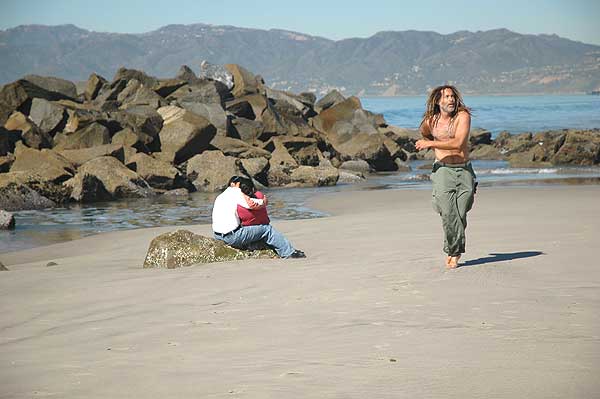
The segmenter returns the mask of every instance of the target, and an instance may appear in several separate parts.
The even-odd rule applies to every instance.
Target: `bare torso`
[[[468,140],[466,140],[459,150],[447,150],[434,148],[436,159],[442,162],[453,164],[463,163],[469,160],[468,144]],[[430,126],[430,131],[435,141],[448,141],[454,137],[454,133],[456,129],[456,123],[459,121],[455,121],[452,125],[449,120],[446,121],[438,120],[434,126],[432,121],[429,122]]]

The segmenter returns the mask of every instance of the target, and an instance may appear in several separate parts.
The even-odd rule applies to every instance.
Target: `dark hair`
[[[256,189],[251,179],[244,177],[240,177],[239,181],[240,183],[240,188],[243,193],[251,197],[253,197],[255,194]]]
[[[231,186],[231,184],[240,182],[240,179],[242,179],[242,177],[235,175],[229,179],[228,186]]]
[[[426,107],[420,126],[427,122],[429,123],[432,129],[438,122],[440,115],[440,108],[438,104],[442,96],[443,90],[450,89],[453,93],[456,100],[456,106],[455,110],[451,115],[450,127],[452,126],[457,115],[461,112],[465,112],[471,116],[471,110],[465,105],[461,95],[457,88],[451,85],[443,85],[437,87],[432,90],[427,100]]]

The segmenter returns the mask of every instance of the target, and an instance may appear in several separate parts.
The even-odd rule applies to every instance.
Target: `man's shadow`
[[[490,263],[506,261],[517,259],[526,258],[532,257],[540,255],[544,255],[544,253],[539,251],[524,251],[526,252],[504,253],[493,253],[489,254],[490,256],[480,258],[466,261],[466,262],[459,264],[459,267],[480,265]]]

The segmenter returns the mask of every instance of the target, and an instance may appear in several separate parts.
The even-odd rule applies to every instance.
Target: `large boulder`
[[[46,149],[40,150],[29,148],[17,142],[15,149],[15,160],[10,169],[11,172],[26,172],[38,174],[44,180],[56,183],[61,183],[73,176],[75,169],[74,165],[58,153],[53,150]]]
[[[26,190],[20,190],[21,194],[26,194],[31,190],[36,192],[34,197],[44,197],[51,202],[50,206],[57,204],[62,204],[68,202],[70,198],[70,190],[59,183],[51,181],[34,171],[10,171],[10,172],[0,174],[0,188],[5,188],[11,185],[14,185],[19,187],[23,186],[27,188]],[[27,207],[23,208],[14,208],[10,210],[23,209],[36,209],[37,205],[32,208]],[[13,194],[17,193],[13,191]]]
[[[88,101],[94,100],[100,91],[102,87],[108,83],[106,79],[101,76],[96,74],[97,73],[92,73],[88,78],[84,92],[84,98]]]
[[[176,79],[163,79],[159,80],[158,84],[151,89],[162,98],[166,98],[172,93],[184,85],[189,83],[185,80],[174,78]]]
[[[306,101],[303,97],[297,96],[293,94],[268,88],[265,88],[266,95],[269,99],[273,100],[276,105],[286,113],[295,118],[308,118],[316,115],[314,110],[310,101]]]
[[[250,251],[240,250],[232,248],[226,245],[221,241],[195,234],[187,230],[177,230],[177,231],[166,233],[158,236],[151,241],[143,266],[145,268],[166,268],[171,269],[198,264],[254,258],[276,258],[277,256],[273,250]]]
[[[233,76],[233,83],[232,94],[236,97],[240,97],[245,95],[258,93],[264,86],[262,79],[256,76],[244,68],[236,64],[226,64],[225,67]]]
[[[256,158],[251,158],[241,159],[242,166],[248,175],[249,176],[263,185],[268,185],[267,173],[269,169],[269,161],[265,158],[260,157]]]
[[[125,147],[131,147],[141,152],[150,153],[149,146],[154,142],[155,138],[147,134],[140,131],[135,132],[129,128],[125,128],[115,133],[111,139],[111,144],[121,145]]]
[[[48,77],[36,75],[26,75],[23,79],[28,81],[50,92],[56,93],[60,95],[65,98],[76,99],[77,97],[77,91],[76,86],[73,82],[55,77]]]
[[[238,158],[252,158],[261,157],[270,158],[271,154],[269,151],[251,145],[241,140],[233,138],[221,136],[217,136],[210,142],[211,148],[219,150],[224,154]]]
[[[125,162],[124,146],[117,144],[108,144],[104,145],[87,148],[71,150],[66,150],[58,151],[62,156],[74,165],[79,166],[95,158],[106,156],[110,156],[118,159],[121,163]]]
[[[31,121],[28,117],[19,111],[15,111],[9,118],[4,126],[10,133],[11,140],[13,143],[20,138],[26,146],[37,149],[46,148],[51,148],[53,143],[52,137],[47,133],[45,133],[39,129],[37,125]]]
[[[244,114],[238,116],[244,117],[250,119],[262,120],[262,116],[263,112],[267,109],[268,105],[268,100],[266,96],[259,94],[252,94],[248,95],[242,96],[226,102],[225,107],[228,110],[236,110],[238,111],[243,108],[244,109],[249,105],[252,111],[248,110],[244,111]]]
[[[491,132],[483,129],[472,129],[469,136],[469,141],[471,146],[484,145],[488,145],[492,144]]]
[[[108,128],[101,124],[96,122],[94,122],[89,125],[73,133],[64,133],[58,134],[54,137],[55,149],[58,150],[70,150],[86,148],[108,144],[110,144],[111,137]]]
[[[160,141],[159,134],[163,127],[163,119],[160,113],[156,110],[148,106],[135,106],[123,111],[111,112],[109,115],[110,119],[107,126],[111,127],[111,133],[115,134],[123,129],[128,128],[132,130],[138,137],[141,143],[150,151],[155,152],[160,150]]]
[[[345,97],[338,91],[334,89],[325,96],[315,103],[314,108],[317,113],[320,113],[325,110],[335,105],[344,101]]]
[[[68,115],[64,107],[48,101],[44,99],[33,98],[29,118],[37,125],[42,133],[54,136],[57,132],[62,130],[66,125],[68,119]]]
[[[162,152],[173,154],[174,162],[178,164],[185,161],[207,149],[211,140],[216,136],[216,128],[207,119],[186,110],[172,106],[163,107],[158,110],[159,114],[163,117],[164,121],[163,127],[159,134],[160,138]]]
[[[304,166],[304,165],[295,169],[291,174],[291,180],[298,185],[303,186],[332,186],[336,185],[339,178],[339,174],[338,169],[331,167],[326,167],[318,166],[320,167]]]
[[[0,209],[0,230],[11,230],[15,228],[15,219],[13,214],[4,210]]]
[[[192,84],[187,84],[182,86],[170,94],[167,98],[169,100],[175,100],[180,104],[187,103],[218,104],[224,106],[225,102],[231,98],[231,94],[228,89],[223,83],[216,81],[204,79],[201,79]]]
[[[205,104],[194,102],[181,102],[181,106],[187,110],[195,114],[203,117],[216,127],[217,131],[217,135],[224,136],[228,134],[230,122],[226,113],[220,104],[214,103]]]
[[[151,187],[164,190],[169,190],[174,188],[183,187],[185,183],[184,179],[179,170],[168,163],[154,158],[144,153],[137,153],[128,159],[126,166],[130,169],[134,171],[150,185]]]
[[[27,115],[29,114],[32,101],[35,98],[42,98],[51,101],[70,98],[59,93],[49,91],[26,80],[22,79],[3,86],[0,90],[0,103],[4,104],[4,107],[10,109],[12,111],[17,110]]]
[[[391,155],[386,144],[385,136],[378,134],[357,133],[341,143],[333,144],[340,157],[341,161],[360,159],[367,161],[372,168],[377,171],[395,171],[398,167]]]
[[[234,131],[233,137],[237,137],[246,142],[253,145],[259,145],[260,143],[259,136],[260,138],[264,131],[264,125],[261,121],[253,120],[242,118],[236,118],[232,120],[233,133]]]
[[[51,208],[56,206],[58,204],[43,196],[36,191],[23,184],[11,183],[4,186],[0,185],[0,208],[9,211],[27,210]]]
[[[255,120],[256,116],[253,109],[251,104],[247,101],[242,99],[238,99],[231,102],[226,105],[226,110],[231,113],[237,117],[241,118],[245,118],[251,120]]]
[[[100,157],[91,160],[82,165],[75,176],[63,184],[72,189],[71,198],[74,200],[84,202],[90,202],[102,200],[109,200],[123,198],[137,198],[150,197],[154,194],[148,183],[144,180],[136,173],[126,167],[116,159],[111,157]]]
[[[154,109],[158,109],[159,107],[167,105],[167,102],[159,95],[136,79],[128,80],[126,87],[117,95],[117,100],[120,104],[120,109],[127,109],[138,106],[147,106]]]
[[[206,151],[201,154],[195,156],[187,162],[187,174],[198,191],[211,192],[220,191],[227,187],[228,182],[232,175],[246,175],[240,160],[234,157],[224,155],[221,151]]]
[[[148,88],[151,88],[155,86],[160,82],[157,78],[148,75],[144,72],[138,70],[121,67],[117,71],[110,86],[114,86],[119,84],[119,82],[128,82],[132,80],[136,80]]]
[[[319,165],[322,156],[319,150],[317,140],[312,138],[288,136],[277,136],[270,139],[264,146],[265,149],[269,151],[274,152],[282,146],[285,147],[286,151],[295,161],[296,165],[302,165],[315,166]],[[284,159],[288,159],[284,152],[279,151],[284,158]]]
[[[327,134],[332,141],[338,141],[343,140],[348,136],[358,133],[377,134],[380,122],[377,116],[363,109],[360,100],[356,97],[351,97],[323,111],[317,116],[312,119],[314,127]]]

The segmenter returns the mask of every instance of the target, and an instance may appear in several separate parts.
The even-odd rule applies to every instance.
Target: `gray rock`
[[[488,131],[483,129],[472,129],[470,133],[469,138],[470,145],[474,146],[483,144],[488,145],[492,144],[491,136],[491,132]]]
[[[255,115],[251,105],[248,101],[244,100],[238,100],[232,102],[227,105],[226,110],[238,117],[245,118],[251,120],[257,119]]]
[[[176,76],[175,75],[175,79],[180,80],[182,80],[190,84],[196,83],[199,80],[195,73],[186,65],[182,65],[179,70]]]
[[[84,93],[84,96],[87,101],[91,101],[95,99],[102,87],[108,83],[106,79],[99,75],[92,73],[89,77],[87,81]]]
[[[240,160],[234,157],[226,156],[220,151],[206,151],[201,154],[195,156],[188,161],[186,171],[188,176],[192,181],[197,190],[207,192],[213,192],[222,190],[227,187],[228,182],[232,175],[246,175]]]
[[[15,228],[15,219],[13,214],[4,210],[0,209],[0,230],[11,230]]]
[[[18,142],[15,148],[15,160],[10,169],[11,172],[25,172],[34,173],[41,177],[42,180],[48,181],[56,183],[60,183],[70,178],[73,174],[75,170],[74,165],[58,153],[53,150],[45,149],[41,150],[37,150],[26,147]]]
[[[388,149],[385,144],[385,136],[377,134],[372,134],[360,133],[354,135],[349,139],[341,143],[334,144],[335,149],[340,155],[342,161],[361,159],[367,161],[372,168],[377,171],[393,171],[397,170],[397,166]]]
[[[199,264],[226,261],[238,260],[252,258],[276,258],[277,256],[274,251],[270,250],[254,251],[247,251],[235,249],[227,246],[221,241],[195,234],[186,230],[178,230],[173,232],[163,234],[158,236],[151,241],[143,266],[145,268],[166,268],[171,269]]]
[[[38,126],[41,132],[48,134],[52,136],[65,127],[68,119],[68,115],[64,107],[43,99],[34,98],[32,102],[29,118]]]
[[[38,195],[50,200],[53,206],[56,204],[62,204],[68,202],[70,198],[70,190],[62,185],[63,184],[50,181],[34,172],[28,171],[14,171],[0,174],[0,188],[5,188],[11,185],[24,186],[29,190],[33,190]],[[8,210],[28,209],[30,208],[12,208]],[[28,191],[24,191],[25,195]]]
[[[148,75],[145,72],[133,69],[129,69],[122,67],[117,70],[117,71],[110,86],[115,86],[121,84],[120,82],[125,81],[126,83],[134,79],[138,81],[146,87],[151,88],[157,85],[160,81],[156,78]]]
[[[233,137],[237,136],[242,140],[252,145],[257,145],[262,144],[259,139],[264,131],[264,125],[261,121],[251,120],[243,118],[236,118],[232,120],[233,129],[235,133]]]
[[[141,132],[133,132],[130,128],[126,128],[116,133],[111,139],[111,143],[114,144],[121,145],[125,147],[132,147],[139,151],[146,153],[150,151],[148,147],[150,145],[154,142],[155,138],[145,133]]]
[[[218,103],[206,104],[199,103],[181,102],[181,106],[185,109],[207,119],[210,123],[216,127],[217,131],[217,135],[223,136],[227,135],[229,123],[228,118],[223,108]]]
[[[55,144],[54,148],[57,150],[71,150],[87,148],[108,144],[110,144],[110,134],[108,128],[94,121],[93,123],[73,133],[67,134],[57,134],[54,139]]]
[[[210,80],[203,80],[196,81],[196,83],[183,86],[171,94],[168,98],[169,101],[182,105],[184,103],[213,104],[218,104],[223,109],[226,101],[229,101],[232,97],[226,86],[219,82]]]
[[[146,154],[138,153],[131,157],[125,166],[134,171],[152,187],[160,189],[167,190],[183,186],[184,180],[179,170],[168,163],[154,158]]]
[[[270,158],[271,154],[269,151],[251,145],[241,140],[233,138],[220,136],[216,136],[210,143],[211,147],[220,151],[227,156],[232,156],[238,158],[252,158],[261,157]]]
[[[63,157],[74,165],[79,166],[95,158],[106,156],[110,156],[118,159],[121,163],[125,162],[124,146],[121,144],[108,144],[104,145],[81,149],[71,150],[66,150],[58,151]]]
[[[24,79],[50,92],[56,93],[60,95],[65,98],[76,99],[77,97],[77,91],[76,87],[74,83],[66,80],[54,77],[48,77],[36,75],[27,75],[22,79]]]
[[[64,95],[46,90],[26,80],[22,79],[3,86],[0,90],[0,103],[4,104],[3,108],[11,111],[18,110],[28,115],[31,103],[34,98],[42,98],[51,101],[69,98]]]
[[[352,172],[345,170],[339,170],[339,178],[337,184],[354,184],[359,183],[365,180],[364,176],[358,172]]]
[[[263,185],[268,185],[268,177],[269,161],[265,158],[259,157],[257,158],[249,158],[241,160],[242,166],[248,175],[258,182]]]
[[[121,198],[140,198],[153,196],[154,193],[145,180],[144,180],[136,173],[127,168],[116,159],[111,157],[99,157],[87,162],[80,167],[76,175],[71,179],[63,184],[72,189],[71,198],[77,201],[86,202],[90,202],[102,200],[109,200]]]
[[[302,186],[332,186],[336,185],[339,178],[339,174],[338,169],[331,167],[313,167],[304,165],[295,169],[291,174],[291,179],[293,183],[296,183]]]
[[[8,211],[27,210],[51,208],[55,207],[56,203],[38,193],[24,184],[11,183],[5,186],[0,186],[0,208],[4,209]]]
[[[338,169],[343,169],[349,171],[357,172],[361,173],[366,174],[370,173],[372,169],[368,162],[364,160],[358,159],[360,160],[351,160],[343,162]]]
[[[311,92],[303,92],[299,94],[298,95],[298,96],[303,103],[304,101],[304,104],[308,105],[314,108],[314,106],[316,102],[316,97],[315,93]]]
[[[159,95],[136,79],[132,79],[127,82],[126,87],[118,94],[117,101],[121,104],[119,108],[122,109],[127,109],[138,106],[146,106],[157,110],[159,107],[167,105],[167,102]]]
[[[277,136],[270,139],[264,146],[265,149],[274,153],[278,148],[285,147],[286,152],[295,160],[295,163],[291,163],[286,161],[288,159],[285,152],[278,151],[278,154],[281,154],[283,163],[279,162],[280,166],[287,163],[291,165],[299,165],[318,166],[321,160],[322,156],[318,148],[317,140],[312,138],[288,136]]]
[[[335,105],[344,101],[345,97],[340,93],[336,90],[331,90],[327,95],[322,98],[316,103],[314,107],[316,112],[319,113]]]
[[[163,98],[166,98],[178,89],[187,84],[188,84],[188,81],[183,79],[174,79],[161,79],[158,84],[151,88],[158,95]]]
[[[158,110],[164,120],[163,128],[159,134],[160,138],[162,152],[172,153],[175,163],[179,164],[185,161],[207,149],[211,140],[216,136],[216,128],[207,119],[186,110],[175,107],[170,106],[163,107]]]

